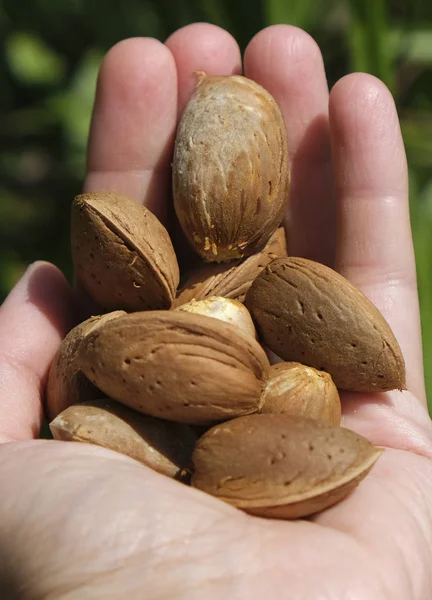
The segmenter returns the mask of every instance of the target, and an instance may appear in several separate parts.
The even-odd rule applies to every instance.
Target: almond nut
[[[207,76],[201,73],[194,91],[181,119],[177,132],[173,162],[173,184],[174,206],[181,226],[192,246],[201,257],[210,262],[222,262],[247,256],[264,247],[271,235],[280,224],[285,213],[289,192],[289,172],[286,130],[282,114],[273,97],[260,85],[242,76]]]
[[[292,519],[307,516],[326,509],[346,497],[368,473],[382,452],[364,438],[345,428],[328,426],[316,421],[277,414],[265,414],[242,417],[213,427],[198,440],[192,457],[193,469],[192,482],[193,486],[249,513],[265,517]]]
[[[252,315],[264,344],[283,360],[300,362],[329,373],[339,389],[362,392],[378,392],[396,389],[405,389],[405,365],[401,350],[389,325],[373,303],[346,279],[335,271],[319,263],[301,258],[290,257],[275,260],[259,275],[250,288],[245,302]]]
[[[266,355],[258,343],[251,336],[241,333],[231,324],[200,315],[176,311],[150,311],[127,315],[109,323],[87,336],[81,345],[78,360],[83,371],[90,380],[108,396],[140,412],[165,419],[194,424],[205,424],[224,420],[258,411],[261,394],[269,366]]]
[[[175,295],[179,281],[179,269],[175,253],[168,233],[164,227],[149,210],[128,197],[109,192],[101,192],[78,195],[72,205],[72,218],[71,227],[73,260],[77,279],[89,296],[105,311],[120,309],[132,311],[170,308]]]
[[[264,390],[260,412],[267,413],[287,414],[320,421],[330,425],[340,425],[341,419],[341,404],[338,390],[329,374],[295,362],[283,362],[270,367],[266,386]]]
[[[188,425],[170,422],[139,414],[113,401],[106,399],[98,399],[71,406],[57,416],[50,424],[50,429],[55,440],[84,442],[101,446],[131,457],[158,472],[171,477],[178,477],[189,465],[196,438],[192,430]]]

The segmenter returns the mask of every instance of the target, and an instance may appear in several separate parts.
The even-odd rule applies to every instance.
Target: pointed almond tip
[[[395,385],[393,389],[394,389],[400,392],[407,391],[408,387],[407,386],[405,375],[402,380],[399,381],[397,385]]]
[[[49,424],[48,426],[52,435],[54,439],[61,439],[61,432],[64,430],[65,426],[62,418],[61,415],[59,415],[53,419]]]
[[[73,204],[77,206],[79,206],[85,204],[85,194],[79,194],[74,197]]]
[[[196,78],[196,81],[197,85],[201,84],[203,81],[207,76],[207,74],[203,71],[195,71],[194,74]]]
[[[381,447],[373,446],[372,444],[372,449],[371,461],[369,469],[373,469],[372,468],[385,451],[385,447]]]

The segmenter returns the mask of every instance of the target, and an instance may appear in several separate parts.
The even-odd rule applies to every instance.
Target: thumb
[[[62,339],[75,322],[76,309],[72,291],[64,276],[55,266],[44,262],[37,262],[30,266],[0,308],[0,442],[28,439],[38,436],[43,414],[42,401],[43,389],[49,366]]]

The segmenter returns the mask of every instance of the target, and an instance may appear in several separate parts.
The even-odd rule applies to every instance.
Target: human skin
[[[49,263],[33,263],[0,309],[0,585],[0,598],[29,600],[166,599],[391,600],[429,600],[432,594],[432,428],[426,407],[416,277],[409,217],[406,161],[397,115],[391,95],[382,82],[366,74],[348,74],[333,87],[329,96],[321,54],[315,42],[303,31],[286,25],[270,27],[258,33],[248,46],[243,61],[244,74],[265,86],[280,104],[287,125],[292,171],[292,204],[287,226],[290,254],[308,257],[332,266],[358,286],[383,313],[396,334],[406,359],[408,391],[372,395],[343,394],[343,423],[386,450],[370,474],[345,501],[311,518],[292,522],[272,521],[249,516],[211,497],[158,474],[123,456],[91,445],[36,440],[42,417],[43,390],[49,366],[60,341],[75,320],[75,296],[61,273]],[[194,70],[215,74],[240,73],[242,66],[239,49],[230,34],[209,24],[194,24],[176,32],[163,44],[153,39],[136,38],[122,42],[109,51],[101,69],[90,137],[86,191],[113,189],[135,197],[167,223],[171,155],[176,122],[194,85]]]

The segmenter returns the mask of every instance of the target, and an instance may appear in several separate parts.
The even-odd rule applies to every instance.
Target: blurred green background
[[[400,115],[409,162],[411,192],[410,197],[421,303],[425,368],[430,392],[432,385],[432,326],[432,127],[432,3],[427,0],[77,0],[1,0],[0,10],[0,302],[5,297],[28,263],[38,258],[54,262],[71,277],[68,228],[70,200],[80,190],[84,173],[86,143],[97,74],[104,53],[119,40],[132,36],[152,36],[163,40],[177,28],[194,21],[209,21],[227,28],[244,48],[252,36],[264,26],[274,23],[290,23],[304,28],[316,39],[323,52],[330,86],[345,73],[359,70],[372,73],[384,80],[394,94]]]

